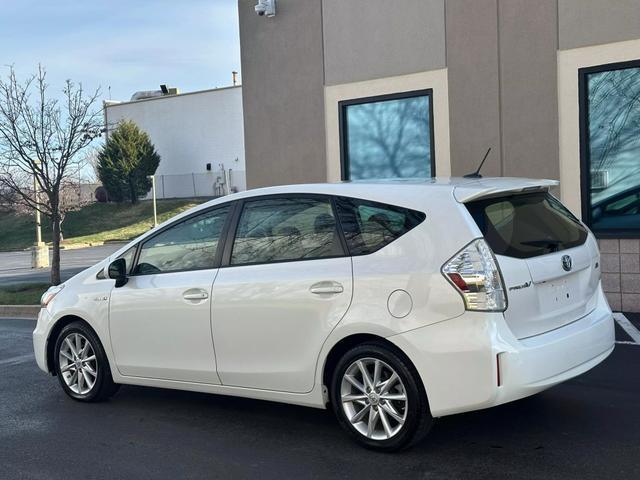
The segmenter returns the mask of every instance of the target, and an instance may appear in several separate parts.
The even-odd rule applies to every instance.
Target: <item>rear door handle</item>
[[[194,301],[207,299],[209,295],[208,294],[205,290],[201,289],[189,289],[183,293],[183,298],[186,300]]]
[[[344,290],[342,284],[332,281],[324,281],[313,284],[309,289],[311,293],[316,294],[341,294]]]

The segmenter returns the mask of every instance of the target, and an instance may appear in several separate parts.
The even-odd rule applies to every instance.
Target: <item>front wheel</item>
[[[73,322],[62,329],[56,341],[54,353],[54,357],[56,374],[63,389],[70,397],[76,400],[88,402],[94,402],[103,400],[114,394],[119,386],[113,382],[107,358],[103,348],[96,334],[85,324],[81,322]]]
[[[410,446],[423,438],[433,423],[424,389],[415,368],[406,360],[390,348],[378,343],[370,343],[357,346],[348,351],[340,360],[334,371],[330,392],[333,408],[341,426],[346,430],[360,443],[369,448],[385,451],[395,451]]]

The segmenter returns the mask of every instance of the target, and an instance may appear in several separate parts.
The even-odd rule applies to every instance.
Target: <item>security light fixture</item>
[[[260,16],[274,17],[276,14],[276,0],[258,0],[257,4],[254,8],[257,15]]]

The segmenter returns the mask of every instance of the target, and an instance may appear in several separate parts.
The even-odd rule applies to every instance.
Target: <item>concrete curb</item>
[[[40,305],[0,305],[0,318],[9,318],[32,319],[37,319],[40,309]]]

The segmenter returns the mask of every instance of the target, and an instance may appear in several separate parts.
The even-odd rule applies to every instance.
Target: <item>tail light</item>
[[[503,280],[494,255],[484,239],[476,239],[451,258],[442,268],[442,272],[463,297],[466,309],[476,311],[493,311],[500,312],[505,310],[507,306],[507,299]]]

